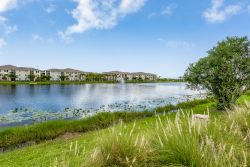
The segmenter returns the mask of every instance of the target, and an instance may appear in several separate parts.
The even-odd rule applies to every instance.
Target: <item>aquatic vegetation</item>
[[[72,119],[79,119],[88,117],[98,113],[105,112],[139,112],[147,110],[148,111],[154,111],[156,107],[158,113],[160,109],[161,111],[161,106],[164,106],[165,113],[166,112],[180,108],[184,108],[186,106],[182,106],[166,109],[172,104],[176,104],[185,101],[186,99],[185,97],[181,98],[173,97],[166,98],[168,99],[162,98],[149,98],[139,102],[135,101],[123,101],[112,103],[114,104],[101,105],[97,108],[73,108],[67,107],[59,111],[45,111],[41,110],[41,111],[31,108],[16,108],[12,110],[6,114],[0,114],[0,117],[4,117],[6,119],[0,119],[0,123],[5,126],[10,125],[17,123],[24,124],[37,122],[41,122],[49,120]],[[198,97],[196,95],[192,95],[189,99],[194,99]]]

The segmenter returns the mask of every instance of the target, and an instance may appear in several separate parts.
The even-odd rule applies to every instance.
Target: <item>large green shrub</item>
[[[208,56],[199,60],[198,62],[190,65],[186,71],[184,76],[185,80],[189,83],[189,87],[195,89],[199,88],[208,90],[209,92],[213,94],[217,102],[218,109],[230,108],[243,93],[247,91],[250,87],[250,43],[247,37],[228,37],[227,39],[220,42],[218,42],[217,46],[208,51]]]

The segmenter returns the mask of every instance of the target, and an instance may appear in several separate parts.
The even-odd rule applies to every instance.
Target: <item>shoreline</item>
[[[0,81],[0,85],[76,85],[93,84],[120,84],[120,82],[116,81],[41,81],[37,82],[21,81]],[[185,81],[174,80],[170,80],[166,81],[156,80],[158,81],[128,81],[124,83],[129,84],[133,84],[150,83],[185,83]]]

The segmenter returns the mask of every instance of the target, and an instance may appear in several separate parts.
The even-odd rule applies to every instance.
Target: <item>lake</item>
[[[185,83],[145,83],[141,84],[95,84],[73,85],[4,85],[0,85],[0,126],[3,126],[15,123],[27,123],[35,121],[41,121],[49,119],[65,119],[80,118],[91,115],[98,112],[129,111],[153,110],[155,107],[162,106],[169,104],[173,104],[195,98],[201,98],[201,92],[191,90],[187,88]]]

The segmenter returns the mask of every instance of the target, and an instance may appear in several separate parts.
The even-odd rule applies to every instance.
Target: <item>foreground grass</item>
[[[192,114],[184,111],[177,113],[174,120],[172,120],[167,117],[162,117],[158,116],[154,121],[147,121],[148,129],[143,132],[135,132],[135,129],[140,130],[141,128],[141,124],[134,123],[133,127],[128,129],[126,125],[121,125],[113,129],[108,133],[101,137],[93,149],[90,155],[88,153],[82,156],[82,165],[85,166],[189,166],[228,167],[233,166],[246,167],[250,165],[249,145],[250,139],[250,106],[246,107],[238,108],[232,112],[216,119],[210,119],[210,121],[196,119],[192,118]],[[61,166],[73,165],[75,163],[69,159],[65,158],[58,161]]]

